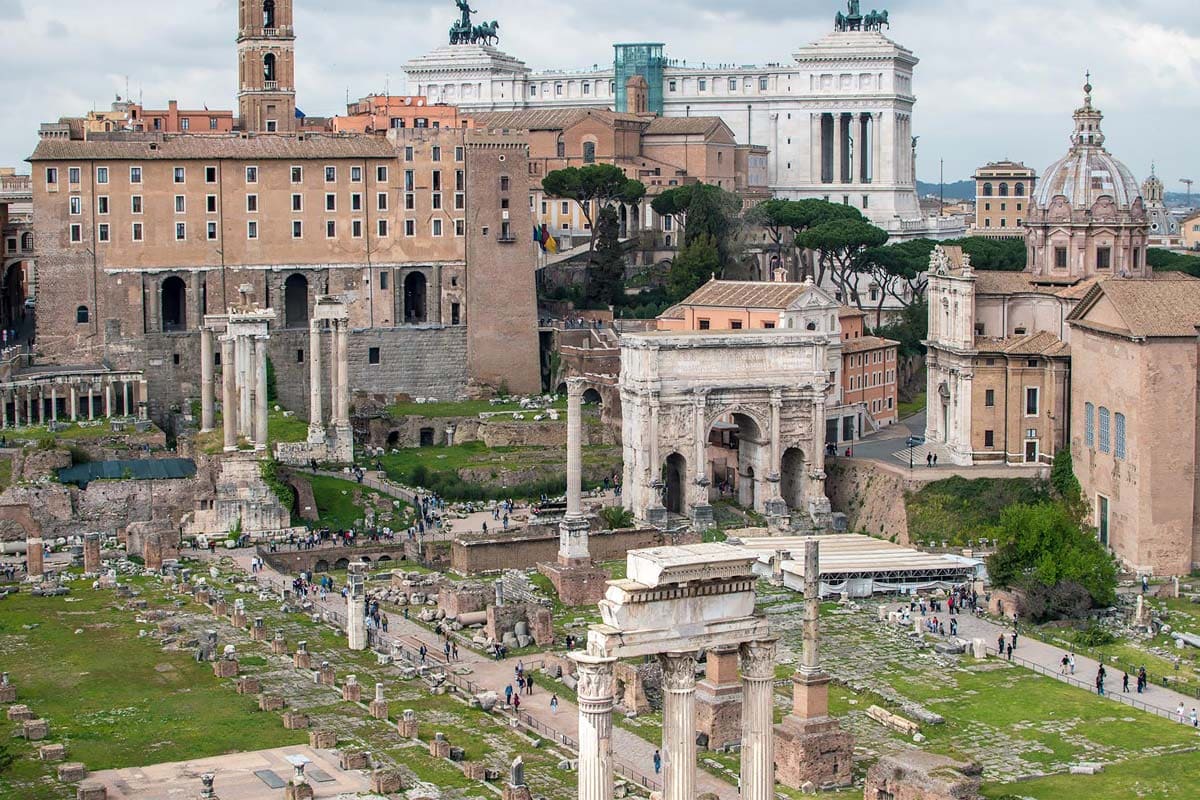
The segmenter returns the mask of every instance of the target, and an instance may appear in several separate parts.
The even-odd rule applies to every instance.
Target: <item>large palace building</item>
[[[412,128],[349,134],[313,132],[296,109],[292,0],[243,0],[239,5],[239,119],[233,132],[168,134],[150,130],[44,136],[32,156],[34,221],[39,268],[35,359],[40,368],[87,369],[142,373],[140,400],[156,418],[199,392],[200,325],[205,315],[223,313],[247,286],[256,303],[279,312],[269,342],[281,403],[303,413],[307,403],[309,316],[318,295],[341,295],[350,313],[350,390],[446,398],[463,394],[473,382],[529,393],[540,390],[531,213],[527,199],[528,151],[526,134],[460,127]],[[74,415],[64,390],[52,398],[57,415]]]
[[[616,44],[613,63],[584,70],[531,71],[524,62],[492,46],[494,36],[448,44],[405,64],[410,89],[434,102],[453,104],[467,112],[574,107],[600,107],[619,112],[629,109],[627,93],[642,78],[648,92],[645,111],[667,117],[721,117],[741,145],[761,145],[769,149],[767,184],[776,196],[787,198],[820,198],[855,206],[896,238],[958,236],[964,231],[961,218],[923,217],[916,195],[913,74],[918,58],[880,32],[885,21],[872,22],[858,13],[858,0],[852,0],[850,21],[814,43],[797,48],[790,62],[755,66],[713,65],[668,59],[662,43]]]

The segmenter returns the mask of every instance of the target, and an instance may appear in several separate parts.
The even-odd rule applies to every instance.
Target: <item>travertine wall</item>
[[[451,568],[461,574],[473,574],[511,569],[529,569],[541,562],[552,562],[556,559],[559,542],[559,532],[555,526],[541,526],[507,534],[463,536],[453,542],[451,550]],[[672,537],[656,529],[629,529],[616,531],[591,531],[589,538],[589,549],[594,562],[624,559],[628,550],[683,543],[690,534]]]

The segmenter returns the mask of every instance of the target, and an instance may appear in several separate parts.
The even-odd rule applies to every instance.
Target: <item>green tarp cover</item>
[[[138,480],[190,478],[196,474],[196,465],[192,459],[175,458],[169,459],[120,460],[93,462],[59,470],[58,475],[60,482],[75,484],[83,487],[92,481],[106,479],[131,479]]]

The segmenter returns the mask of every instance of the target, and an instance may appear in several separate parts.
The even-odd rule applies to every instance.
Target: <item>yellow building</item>
[[[1036,171],[1020,162],[1003,161],[990,163],[975,170],[976,192],[974,235],[1000,238],[1015,238],[1023,236],[1021,227],[1026,217],[1029,203],[1036,181]]]

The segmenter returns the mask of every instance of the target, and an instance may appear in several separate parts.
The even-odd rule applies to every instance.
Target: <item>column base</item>
[[[785,501],[781,498],[766,499],[764,506],[765,516],[770,517],[785,517],[789,516],[789,510]]]
[[[647,522],[650,526],[658,528],[667,528],[668,514],[666,508],[660,505],[647,508],[645,513]]]
[[[692,508],[692,524],[694,529],[698,532],[702,532],[713,527],[715,519],[712,506],[707,504],[697,505]]]
[[[309,444],[325,444],[327,435],[324,424],[314,424],[310,423],[309,427],[307,440]]]
[[[852,775],[854,736],[841,729],[837,720],[831,717],[804,719],[789,714],[780,725],[775,726],[775,748],[776,782],[798,791],[808,783],[818,788],[851,786],[853,780]]]
[[[741,739],[742,709],[743,696],[741,682],[720,685],[704,680],[697,683],[696,694],[696,727],[698,732],[707,738],[706,747],[711,750],[718,750],[739,743]]]
[[[595,605],[603,598],[607,589],[609,574],[594,566],[589,559],[583,562],[554,563],[544,562],[537,565],[538,571],[550,580],[563,604],[569,606],[578,606]]]

